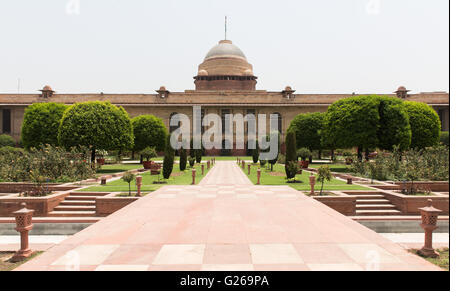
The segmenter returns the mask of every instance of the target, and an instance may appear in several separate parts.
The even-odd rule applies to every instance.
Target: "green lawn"
[[[276,164],[274,167],[274,173],[280,174],[276,176],[271,174],[269,170],[265,169],[266,168],[262,169],[261,178],[261,185],[287,185],[297,190],[301,191],[305,191],[310,190],[309,179],[310,174],[305,172],[301,175],[296,175],[296,180],[303,182],[296,184],[291,184],[287,183],[285,175],[285,170],[283,165]],[[324,187],[325,191],[355,190],[368,190],[368,188],[363,186],[355,185],[347,185],[345,181],[342,181],[337,179],[333,179],[329,182],[325,182]],[[249,177],[252,183],[257,184],[257,165],[252,165],[252,169],[251,174]],[[316,185],[315,188],[320,191],[320,185]],[[248,174],[247,166],[244,173]]]
[[[123,172],[136,169],[142,169],[144,165],[140,164],[114,164],[112,165],[103,165],[97,172],[97,174],[103,175],[108,174],[114,174]]]
[[[445,270],[449,271],[449,249],[448,248],[436,250],[440,255],[440,257],[435,259],[431,258],[425,258],[425,259],[434,264]],[[420,256],[417,251],[414,251],[412,252]]]
[[[208,157],[203,157],[203,160],[201,161],[207,161],[213,159],[211,158],[215,158],[217,162],[218,161],[236,161],[238,157],[233,156],[220,156],[214,157],[206,156]],[[252,157],[248,156],[249,157],[239,157],[242,160],[252,160]],[[159,158],[152,159],[155,161],[162,161],[163,159],[163,157],[159,157]],[[175,157],[175,161],[179,161],[179,157]]]
[[[341,173],[350,173],[350,171],[349,166],[345,165],[346,164],[310,164],[310,166],[309,167],[313,169],[317,169],[322,166],[324,165],[328,165],[330,169],[332,172]]]
[[[172,175],[167,184],[156,185],[152,183],[159,180],[157,175],[153,176],[148,172],[142,174],[143,180],[143,185],[140,191],[150,192],[154,191],[165,185],[191,185],[192,181],[192,171],[189,167],[185,172],[181,172],[178,164],[174,164],[174,169]],[[90,187],[80,191],[89,192],[128,192],[128,184],[121,179],[108,183],[103,186],[99,185]],[[201,165],[196,164],[195,169],[197,170],[196,183],[198,184],[204,176],[201,175]],[[136,191],[136,187],[135,182],[131,182],[131,190]],[[208,172],[207,168],[205,163],[205,177]],[[160,178],[162,181],[162,172]]]

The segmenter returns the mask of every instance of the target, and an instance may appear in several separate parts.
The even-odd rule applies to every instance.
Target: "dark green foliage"
[[[401,150],[405,150],[409,148],[411,144],[411,136],[412,136],[408,113],[403,101],[397,98],[387,97],[379,97],[379,111],[380,117],[378,135],[378,148],[385,150],[393,150],[394,146],[398,146]]]
[[[201,163],[202,159],[203,151],[203,149],[199,149],[195,150],[195,158],[197,163]]]
[[[300,159],[301,158],[302,161],[306,161],[308,157],[312,155],[311,151],[307,148],[301,148],[297,151],[297,155]]]
[[[134,150],[138,152],[147,147],[153,147],[159,152],[164,151],[165,142],[168,132],[164,124],[163,120],[152,115],[142,115],[132,119],[132,123],[134,135]]]
[[[96,150],[117,150],[132,149],[134,142],[133,131],[131,121],[128,114],[122,107],[118,107],[108,102],[95,101],[75,104],[65,111],[59,128],[58,137],[59,143],[66,148],[84,146],[89,147],[92,151],[94,156]]]
[[[191,157],[189,157],[188,160],[190,167],[193,168],[195,164],[195,158]]]
[[[379,100],[377,96],[359,96],[341,100],[336,102],[330,106],[324,120],[324,126],[322,133],[326,138],[326,144],[330,144],[335,145],[339,148],[346,148],[359,147],[364,149],[375,148],[378,144],[378,134],[380,116],[379,113]]]
[[[297,148],[301,148],[305,147],[312,151],[315,150],[322,150],[321,141],[321,137],[320,133],[323,127],[323,124],[326,113],[309,113],[307,114],[303,114],[297,115],[291,123],[289,128],[296,132],[296,138]]]
[[[405,104],[409,117],[412,133],[412,137],[411,148],[423,149],[424,148],[436,145],[439,143],[440,139],[441,127],[441,123],[438,115],[434,109],[428,105],[424,103],[415,102],[411,101],[407,101]]]
[[[325,181],[331,181],[333,177],[330,169],[328,165],[323,165],[325,166],[322,166],[318,169],[317,180],[321,185],[320,196],[322,195]]]
[[[256,141],[256,145],[255,149],[252,150],[252,155],[253,163],[258,163],[259,159],[260,152],[259,148],[259,144],[258,141]]]
[[[129,196],[131,196],[131,182],[135,180],[135,175],[129,172],[125,173],[122,177],[122,180],[127,183],[128,183],[129,187]]]
[[[54,146],[58,145],[58,131],[62,117],[65,111],[69,106],[57,103],[36,103],[25,109],[24,119],[22,127],[22,131],[21,135],[23,145],[27,150],[33,147],[37,148],[47,144]]]
[[[187,153],[186,149],[182,148],[180,151],[180,164],[179,162],[180,167],[180,171],[184,171],[186,170],[187,162]]]
[[[5,135],[0,135],[0,147],[14,147],[16,144],[15,140],[11,137],[11,136],[3,134]]]
[[[298,159],[297,160],[296,141],[296,132],[293,128],[287,131],[285,143],[286,145],[286,159],[285,170],[287,178],[290,179],[294,178],[297,173],[298,169],[297,170],[296,168],[294,173],[290,164],[291,162],[295,162],[297,165]]]
[[[449,132],[442,132],[440,138],[440,142],[444,145],[449,146]]]
[[[172,173],[173,169],[175,154],[175,150],[172,148],[170,140],[170,134],[166,139],[165,153],[164,157],[163,166],[163,175],[164,179],[169,179]]]

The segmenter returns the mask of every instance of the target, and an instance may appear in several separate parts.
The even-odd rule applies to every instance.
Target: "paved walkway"
[[[439,270],[439,268],[408,252],[396,244],[316,201],[303,195],[289,187],[253,186],[234,162],[218,162],[199,186],[167,186],[117,212],[59,244],[37,258],[23,265],[18,270],[226,270],[230,271],[237,270]]]

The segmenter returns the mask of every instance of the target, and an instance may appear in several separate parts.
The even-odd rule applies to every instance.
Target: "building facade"
[[[198,75],[194,77],[195,90],[187,90],[183,92],[172,92],[163,86],[153,94],[57,94],[50,86],[46,86],[42,89],[40,94],[0,94],[0,133],[9,134],[19,141],[25,108],[33,103],[48,102],[64,103],[70,105],[78,102],[93,101],[109,101],[113,104],[121,106],[133,117],[145,114],[152,114],[163,119],[167,127],[170,128],[170,119],[174,114],[181,113],[187,115],[192,120],[193,106],[202,106],[202,116],[213,113],[222,116],[229,114],[257,114],[276,115],[280,123],[279,129],[282,134],[282,141],[290,123],[297,114],[316,112],[325,112],[332,103],[341,99],[355,96],[355,94],[297,94],[291,87],[275,92],[255,89],[258,78],[254,75],[253,68],[242,51],[229,40],[224,40],[209,51],[203,63],[199,65]],[[400,87],[392,94],[381,94],[407,100],[427,103],[435,109],[441,119],[443,131],[449,131],[449,94],[445,92],[437,92],[412,94],[404,87]],[[246,154],[246,150],[234,150],[229,154],[242,155]],[[219,150],[213,151],[208,154],[224,154]]]

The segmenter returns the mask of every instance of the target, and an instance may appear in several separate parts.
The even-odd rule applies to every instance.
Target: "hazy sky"
[[[208,51],[220,40],[224,38],[224,15],[229,17],[229,38],[243,50],[259,78],[258,89],[280,91],[288,84],[301,93],[390,93],[401,84],[415,92],[449,90],[449,0],[206,0],[0,0],[0,93],[16,93],[18,89],[18,78],[22,79],[20,93],[34,93],[48,83],[59,93],[152,93],[163,84],[171,91],[181,91],[194,88],[193,77]]]

